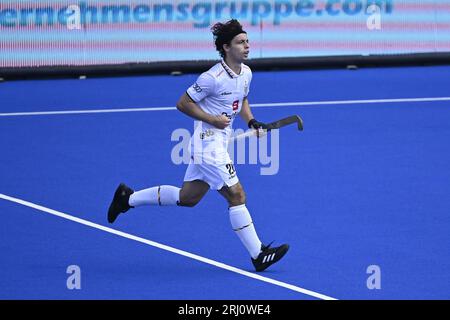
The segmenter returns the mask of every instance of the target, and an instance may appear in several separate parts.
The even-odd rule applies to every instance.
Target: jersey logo
[[[219,95],[225,96],[226,95],[230,95],[233,93],[231,92],[223,92]]]
[[[196,83],[193,85],[193,89],[198,93],[202,92],[202,88]]]
[[[239,100],[235,100],[237,101],[234,101],[232,107],[233,107],[233,111],[237,111],[239,108]]]
[[[206,138],[207,137],[213,136],[214,135],[214,131],[213,131],[209,129],[205,131],[200,133],[200,139],[202,139],[202,140]]]

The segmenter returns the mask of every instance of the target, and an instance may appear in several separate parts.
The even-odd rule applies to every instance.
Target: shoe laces
[[[271,242],[267,245],[262,245],[262,252],[269,250],[274,241]]]

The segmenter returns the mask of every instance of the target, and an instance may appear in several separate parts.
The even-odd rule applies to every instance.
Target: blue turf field
[[[286,258],[260,275],[338,299],[450,299],[450,97],[450,67],[417,67],[376,69],[273,72],[254,72],[249,103],[268,103],[448,97],[442,101],[361,103],[258,107],[252,110],[259,120],[268,122],[292,114],[300,114],[306,129],[299,134],[292,126],[280,131],[280,162],[278,175],[260,176],[260,165],[237,165],[238,175],[247,193],[248,206],[262,241],[287,242],[292,246]],[[23,81],[0,83],[0,194],[18,198],[248,271],[253,270],[247,253],[231,229],[226,203],[216,191],[210,191],[200,204],[192,209],[173,207],[143,207],[121,217],[112,226],[106,222],[106,211],[117,183],[123,181],[136,189],[162,184],[181,185],[186,166],[172,164],[171,151],[176,143],[169,139],[175,128],[193,129],[192,120],[175,110],[116,113],[16,116],[6,115],[15,112],[27,112],[161,107],[172,107],[185,89],[195,81],[197,74],[178,77],[162,76],[75,80]],[[312,296],[232,272],[15,203],[0,199],[0,299],[316,299]],[[68,265],[79,265],[82,273],[82,290],[67,290]],[[381,269],[381,290],[368,290],[366,267],[377,264]]]

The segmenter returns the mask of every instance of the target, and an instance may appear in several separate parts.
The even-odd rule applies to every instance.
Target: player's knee
[[[194,207],[199,203],[200,199],[201,198],[187,197],[182,197],[180,196],[179,206],[190,207]]]
[[[181,201],[180,199],[179,206],[188,207],[195,207],[198,202],[196,201]]]
[[[246,200],[246,196],[244,191],[245,190],[241,189],[236,192],[235,192],[231,195],[230,204],[230,205],[235,206],[245,204]]]

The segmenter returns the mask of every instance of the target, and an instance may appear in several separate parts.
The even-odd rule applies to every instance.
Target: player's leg
[[[108,211],[108,220],[111,224],[115,221],[119,214],[126,212],[131,208],[147,205],[157,205],[161,206],[174,205],[178,205],[181,189],[175,186],[167,185],[161,185],[141,190],[136,192],[122,182],[116,190],[112,201]]]
[[[246,198],[244,190],[240,182],[238,182],[232,186],[225,185],[222,189],[218,190],[221,195],[227,200],[229,207],[229,215],[231,224],[233,229],[244,245],[252,258],[257,258],[261,250],[262,243],[257,234],[250,214],[245,204]]]
[[[131,188],[122,183],[116,190],[113,200],[108,211],[108,220],[111,224],[115,221],[119,214],[126,212],[131,208],[147,205],[157,205],[162,206],[177,205],[189,207],[195,206],[203,197],[209,189],[209,185],[202,181],[197,180],[193,181],[185,181],[181,189],[177,187],[168,185],[161,185],[134,192]]]
[[[158,205],[162,206],[173,205],[177,205],[191,207],[195,206],[203,197],[209,189],[209,184],[203,181],[204,176],[198,165],[191,161],[186,171],[182,188],[168,185],[162,185],[149,188],[135,192],[129,187],[124,184],[120,184],[116,191],[112,202],[108,211],[108,221],[111,223],[115,221],[119,214],[126,212],[131,208],[146,205]]]
[[[200,169],[198,165],[191,159],[191,160],[186,170],[184,178],[184,182],[181,190],[180,191],[179,206],[192,207],[196,205],[203,197],[208,191],[210,187],[208,183],[204,181],[204,176]]]
[[[134,207],[145,205],[157,205],[162,206],[175,205],[191,207],[195,206],[203,197],[209,189],[209,185],[201,180],[196,180],[192,181],[185,181],[181,189],[177,187],[167,185],[163,185],[150,188],[135,192],[129,197],[129,206]]]
[[[232,186],[223,186],[222,189],[218,190],[218,191],[227,201],[230,208],[236,206],[237,206],[245,204],[246,200],[246,195],[244,190],[240,182],[238,181],[237,183]]]
[[[207,192],[210,188],[208,184],[203,181],[199,180],[192,181],[185,181],[180,191],[179,203],[177,204],[180,206],[190,207],[194,207],[203,197]]]
[[[245,192],[239,181],[231,187],[225,186],[218,192],[225,197],[229,205],[229,209],[230,221],[233,229],[247,249],[252,258],[252,262],[257,272],[258,271],[262,271],[269,267],[272,264],[280,260],[287,252],[289,248],[289,244],[284,244],[278,247],[271,248],[270,245],[263,245],[259,239],[257,234],[250,214],[245,204],[246,200]]]

